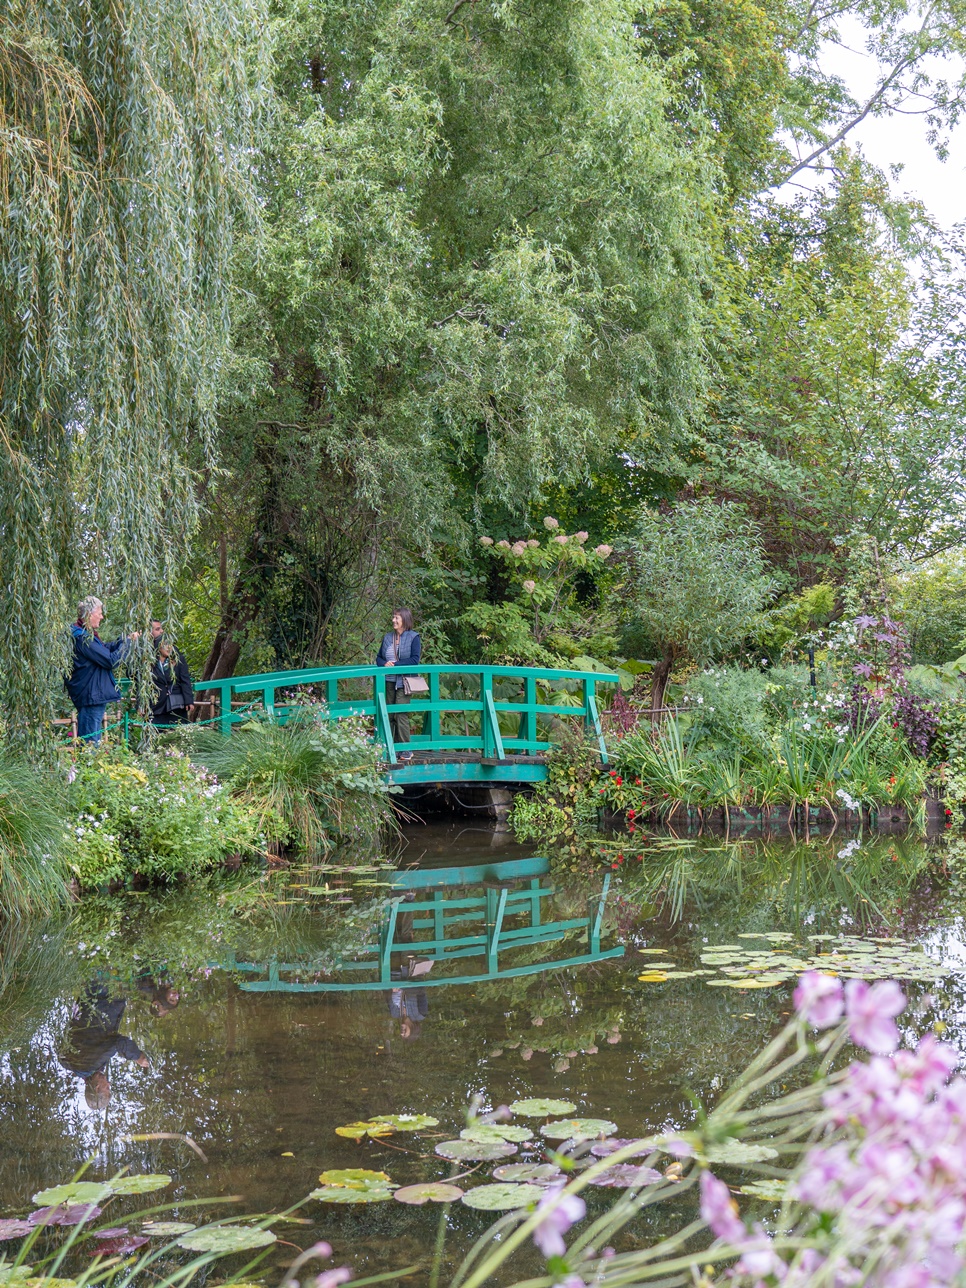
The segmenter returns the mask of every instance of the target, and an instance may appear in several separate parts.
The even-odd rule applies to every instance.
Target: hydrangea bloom
[[[551,531],[556,530],[559,526],[559,521],[555,518],[550,516],[546,516],[543,521],[544,527]]]
[[[494,538],[485,535],[480,537],[480,544],[486,547],[494,546]]]
[[[606,558],[612,553],[613,549],[610,545],[604,544],[599,544],[595,549],[595,553],[602,558]]]
[[[528,594],[533,594],[536,588],[536,582],[531,579],[527,579],[522,583],[524,591]]]

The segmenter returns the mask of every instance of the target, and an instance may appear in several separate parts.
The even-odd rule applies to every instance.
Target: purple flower
[[[583,1200],[577,1196],[565,1193],[560,1185],[548,1190],[538,1204],[537,1211],[540,1220],[533,1232],[533,1241],[545,1258],[565,1255],[566,1247],[562,1237],[575,1222],[583,1218],[586,1212],[586,1206]]]
[[[839,1021],[843,1012],[843,989],[841,981],[817,971],[811,971],[802,975],[793,996],[795,1006],[804,1021],[820,1029],[831,1027]]]
[[[336,1288],[352,1279],[353,1275],[351,1268],[345,1266],[322,1272],[316,1277],[314,1283],[316,1288]]]
[[[726,1185],[708,1171],[703,1171],[700,1180],[701,1198],[700,1202],[701,1214],[703,1218],[717,1237],[730,1242],[735,1242],[745,1239],[747,1234],[745,1226],[738,1216],[738,1209]]]
[[[866,663],[858,663],[853,668],[853,673],[864,678],[869,678],[872,674],[872,668],[870,664]]]
[[[892,1020],[905,1008],[906,998],[896,981],[882,981],[871,985],[861,980],[850,980],[845,988],[847,1020],[852,1041],[875,1054],[888,1054],[895,1050],[899,1040],[898,1029]]]
[[[878,619],[869,615],[861,614],[855,620],[855,625],[861,630],[878,625]]]

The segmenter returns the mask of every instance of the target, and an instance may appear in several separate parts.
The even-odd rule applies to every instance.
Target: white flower
[[[544,517],[543,524],[548,530],[553,531],[559,528],[559,520],[550,516]]]

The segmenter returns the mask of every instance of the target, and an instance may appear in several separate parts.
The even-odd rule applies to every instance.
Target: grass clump
[[[64,861],[65,821],[62,793],[53,776],[33,766],[9,750],[0,750],[0,918],[9,919],[47,912],[67,901],[66,869]]]

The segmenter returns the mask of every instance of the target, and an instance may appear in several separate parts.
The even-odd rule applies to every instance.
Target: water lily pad
[[[16,1219],[5,1219],[0,1221],[0,1242],[18,1238],[30,1233],[34,1230],[35,1226],[26,1220]]]
[[[667,974],[661,971],[649,971],[638,976],[638,982],[666,982],[668,977]]]
[[[448,1203],[457,1200],[463,1196],[464,1191],[458,1186],[441,1182],[433,1182],[402,1187],[396,1190],[393,1195],[394,1199],[402,1203],[413,1205],[422,1205],[428,1202]]]
[[[389,1188],[396,1188],[387,1173],[368,1169],[353,1169],[333,1169],[327,1170],[320,1174],[319,1179],[323,1185],[334,1185],[357,1189],[364,1189],[373,1186]]]
[[[165,1187],[171,1183],[171,1176],[164,1174],[138,1174],[115,1179],[111,1183],[111,1189],[117,1194],[121,1195],[145,1193],[157,1190]]]
[[[178,1239],[178,1246],[194,1252],[209,1252],[220,1256],[267,1246],[276,1242],[276,1236],[272,1231],[247,1227],[226,1225],[206,1227],[195,1230]]]
[[[732,1139],[708,1146],[706,1153],[707,1162],[713,1163],[739,1166],[745,1164],[770,1160],[778,1157],[778,1151],[766,1145]]]
[[[480,1143],[487,1143],[497,1141],[504,1141],[523,1142],[532,1140],[532,1132],[525,1127],[492,1123],[478,1123],[460,1132],[460,1139]]]
[[[308,1197],[323,1202],[342,1204],[361,1204],[391,1200],[393,1196],[393,1190],[387,1186],[371,1186],[363,1188],[353,1188],[342,1186],[327,1185],[311,1191]]]
[[[750,1196],[772,1201],[783,1202],[788,1182],[778,1179],[768,1179],[741,1186],[741,1193]]]
[[[510,1210],[523,1207],[539,1201],[545,1195],[545,1189],[539,1185],[525,1184],[498,1183],[479,1186],[463,1194],[462,1202],[471,1208],[488,1211]]]
[[[110,1228],[104,1228],[93,1232],[93,1238],[99,1240],[117,1238],[128,1235],[130,1232],[127,1227],[112,1227]]]
[[[104,1183],[84,1182],[73,1182],[41,1191],[33,1196],[33,1202],[45,1206],[57,1206],[76,1203],[96,1204],[110,1196],[113,1186]]]
[[[149,1221],[142,1224],[142,1232],[151,1237],[171,1237],[188,1233],[198,1228],[193,1223],[174,1221]]]
[[[33,1267],[28,1265],[12,1266],[0,1264],[0,1284],[12,1284],[23,1285],[32,1275],[33,1271]]]
[[[435,1152],[443,1158],[467,1162],[489,1161],[510,1156],[517,1153],[517,1146],[509,1142],[477,1142],[462,1140],[453,1140],[440,1143],[435,1148]]]
[[[590,1150],[591,1154],[598,1158],[606,1157],[620,1150],[630,1146],[636,1146],[633,1152],[627,1155],[628,1158],[646,1155],[655,1151],[654,1139],[613,1138],[597,1141],[592,1145]]]
[[[423,1114],[402,1114],[400,1115],[378,1115],[373,1117],[372,1122],[386,1124],[398,1131],[416,1131],[437,1126],[439,1122],[437,1118]]]
[[[493,1176],[497,1181],[546,1185],[562,1178],[564,1174],[561,1169],[552,1164],[537,1164],[516,1163],[502,1165],[494,1169]]]
[[[604,1187],[627,1188],[655,1184],[664,1179],[661,1173],[654,1168],[627,1163],[613,1166],[600,1173],[597,1177],[590,1180],[591,1184]]]
[[[30,1213],[27,1219],[32,1225],[73,1225],[92,1220],[101,1215],[102,1210],[99,1206],[88,1204],[75,1204],[71,1205],[57,1205],[42,1208]]]
[[[145,1236],[126,1234],[124,1236],[108,1239],[101,1239],[88,1249],[90,1256],[124,1256],[147,1244],[150,1240]]]
[[[617,1131],[617,1125],[607,1120],[590,1118],[564,1120],[548,1123],[540,1128],[541,1133],[551,1139],[560,1139],[587,1140],[610,1135]]]
[[[576,1106],[569,1101],[554,1099],[531,1098],[514,1101],[509,1106],[511,1112],[525,1116],[545,1116],[556,1115],[575,1112]]]
[[[366,1136],[373,1138],[384,1137],[393,1134],[395,1128],[387,1122],[374,1120],[356,1122],[335,1128],[336,1135],[351,1139],[360,1139]]]

